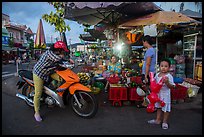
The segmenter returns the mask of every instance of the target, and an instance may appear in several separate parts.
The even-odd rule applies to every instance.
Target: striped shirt
[[[55,62],[59,61],[61,58],[61,57],[55,54],[50,50],[48,50],[44,53],[43,53],[39,60],[35,65],[33,69],[33,73],[35,74],[42,79],[46,81],[48,81],[49,77],[49,75],[50,75],[54,68],[53,67]]]

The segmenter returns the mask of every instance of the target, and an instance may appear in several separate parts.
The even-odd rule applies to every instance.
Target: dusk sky
[[[27,27],[30,27],[33,32],[36,33],[39,22],[39,21],[42,17],[43,14],[49,14],[50,12],[55,10],[52,5],[50,5],[46,2],[2,2],[2,13],[9,15],[10,17],[11,22],[13,22],[24,25],[27,25]],[[74,21],[66,20],[67,24],[69,24],[71,29],[71,31],[67,31],[66,34],[67,39],[68,43],[70,38],[71,40],[71,44],[80,42],[79,35],[84,33],[84,27],[76,22]],[[54,31],[54,26],[52,26],[46,22],[42,19],[44,31],[45,32],[46,42],[51,42],[51,36],[54,40],[54,38],[59,37],[59,33]],[[159,7],[160,5],[160,3],[162,2],[155,2]],[[179,8],[178,4],[177,3],[174,7]],[[174,3],[173,1],[172,4]]]

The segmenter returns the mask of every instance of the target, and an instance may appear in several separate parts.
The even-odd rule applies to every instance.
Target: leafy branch
[[[53,5],[56,10],[56,12],[55,14],[52,10],[50,13],[51,14],[44,14],[42,15],[42,19],[43,19],[50,24],[55,26],[55,31],[59,31],[60,33],[65,32],[66,32],[66,30],[70,31],[71,30],[69,25],[66,25],[65,21],[64,20],[64,3],[62,2],[47,2],[51,5]]]

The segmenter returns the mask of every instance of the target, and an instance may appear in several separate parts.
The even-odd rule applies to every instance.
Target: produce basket
[[[111,84],[117,84],[120,80],[120,78],[118,77],[107,77],[106,80]]]
[[[175,89],[171,89],[171,100],[175,100],[186,99],[187,95],[187,92],[188,88],[179,84],[176,84],[176,88]]]
[[[142,84],[142,77],[140,76],[132,76],[134,77],[130,77],[130,81],[133,82],[137,83],[138,84]]]

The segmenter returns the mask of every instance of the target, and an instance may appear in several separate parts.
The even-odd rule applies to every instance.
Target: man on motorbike
[[[35,65],[33,69],[33,78],[35,90],[34,101],[34,109],[35,113],[34,116],[35,120],[39,122],[42,121],[42,118],[40,114],[40,101],[43,89],[44,80],[45,81],[47,82],[49,79],[49,77],[58,81],[62,81],[61,77],[56,73],[53,73],[53,71],[56,67],[58,61],[59,62],[63,60],[65,56],[65,52],[69,52],[65,43],[61,41],[57,41],[57,42],[53,44],[50,48],[50,49],[43,53],[38,61]],[[68,60],[70,63],[74,63],[74,61],[73,60],[69,58]]]

